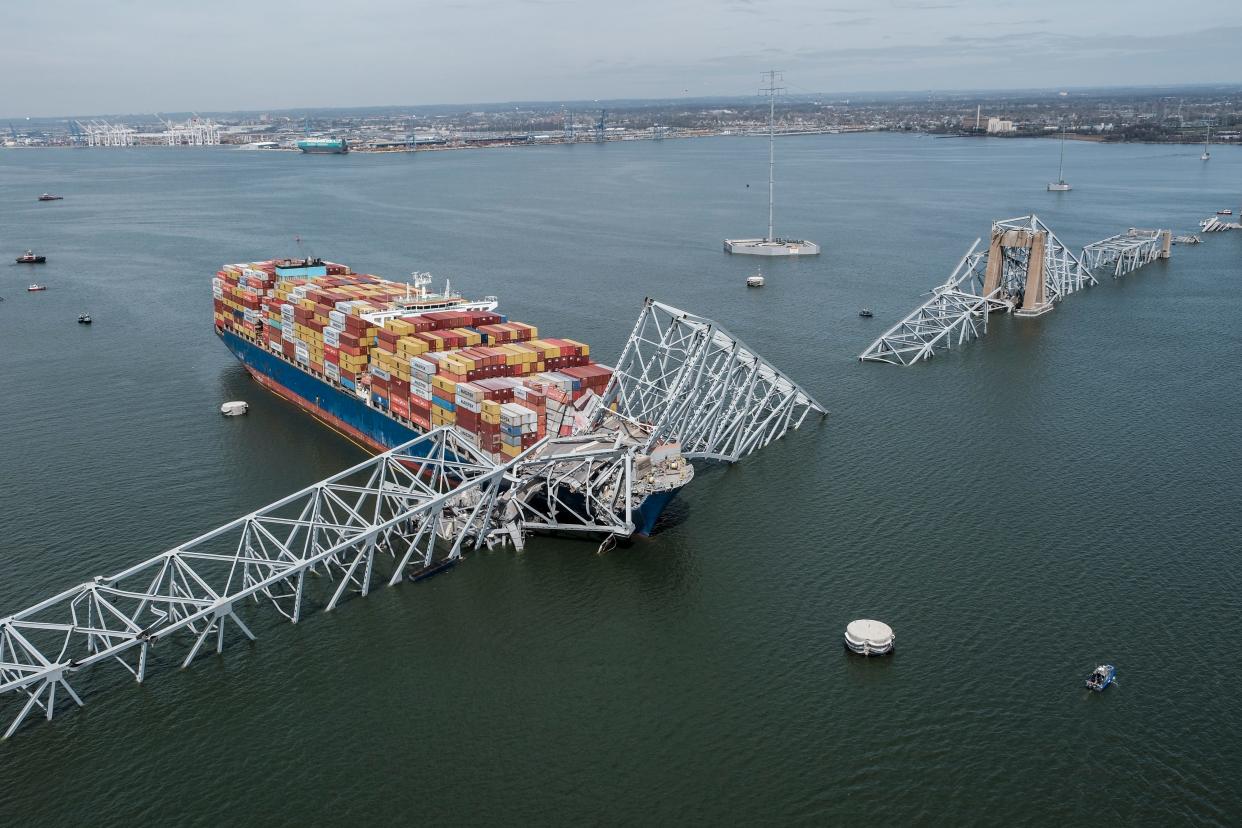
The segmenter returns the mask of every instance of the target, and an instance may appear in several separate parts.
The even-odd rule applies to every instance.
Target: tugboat
[[[88,325],[92,323],[91,317],[88,313],[80,314],[77,320],[79,324],[86,324]]]
[[[863,318],[872,318],[874,314],[870,308],[864,308],[860,310],[858,315]]]
[[[32,283],[32,284],[28,286],[27,291],[30,292],[44,291],[48,288],[44,285],[40,285],[36,283]]]
[[[1095,692],[1101,692],[1111,684],[1115,684],[1115,667],[1112,665],[1099,665],[1086,680],[1086,687]]]
[[[16,263],[24,263],[29,264],[42,263],[46,263],[46,256],[34,254],[31,250],[27,249],[22,255],[16,258]]]
[[[63,196],[56,195],[48,193],[43,193],[38,197],[38,201],[44,202],[60,200],[63,200]]]

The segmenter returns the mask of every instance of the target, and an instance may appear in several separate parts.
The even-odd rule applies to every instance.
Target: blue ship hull
[[[260,384],[301,408],[345,437],[369,450],[379,453],[423,435],[422,431],[399,422],[380,409],[368,405],[356,395],[335,387],[288,362],[275,354],[228,331],[217,331],[225,344]],[[645,536],[650,534],[664,509],[679,490],[675,489],[648,496],[633,515],[636,533]]]

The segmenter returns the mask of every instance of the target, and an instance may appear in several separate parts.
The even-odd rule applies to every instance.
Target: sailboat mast
[[[775,82],[777,73],[773,70],[768,72],[769,78],[768,94],[770,101],[769,124],[769,217],[767,237],[767,241],[775,240],[774,227],[774,107],[776,91]]]
[[[1060,152],[1060,158],[1058,180],[1064,182],[1063,171],[1063,167],[1064,153],[1066,133],[1064,124],[1063,124],[1061,145]]]

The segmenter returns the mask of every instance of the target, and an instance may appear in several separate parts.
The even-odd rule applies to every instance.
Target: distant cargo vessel
[[[308,138],[298,141],[297,146],[303,153],[314,154],[343,154],[349,151],[348,142],[342,138]]]
[[[419,274],[411,285],[353,272],[346,266],[313,258],[225,265],[212,281],[215,331],[255,380],[355,442],[380,453],[442,426],[454,427],[464,440],[503,464],[547,436],[569,436],[588,424],[580,408],[590,395],[604,392],[612,370],[591,361],[589,345],[569,339],[540,337],[537,328],[499,315],[496,296],[469,301],[446,285],[442,294],[429,292],[430,276]],[[635,531],[647,535],[680,486],[647,495],[634,516]]]

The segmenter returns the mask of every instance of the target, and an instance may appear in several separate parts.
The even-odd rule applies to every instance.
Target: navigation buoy
[[[244,401],[231,401],[223,404],[220,409],[221,414],[225,416],[238,416],[246,414],[248,410],[248,403]]]
[[[866,656],[887,654],[893,650],[895,637],[891,627],[880,621],[865,619],[851,621],[847,626],[845,631],[844,640],[846,647],[855,653]]]

